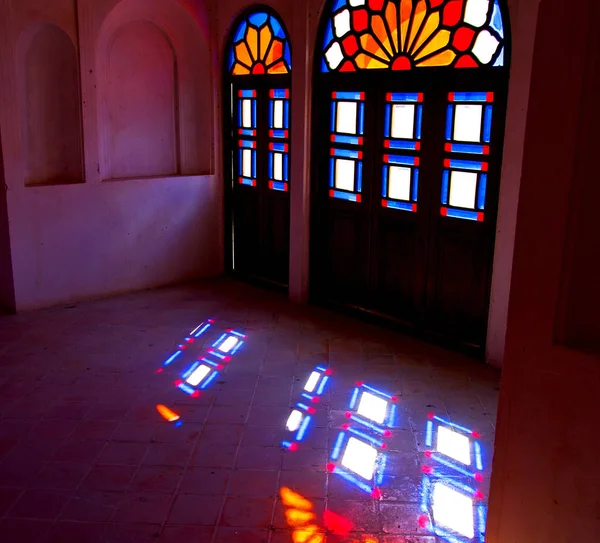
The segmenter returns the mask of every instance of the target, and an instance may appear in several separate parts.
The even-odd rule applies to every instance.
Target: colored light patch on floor
[[[303,418],[303,414],[298,410],[294,410],[290,415],[286,424],[286,429],[290,431],[295,432],[299,428]]]
[[[175,412],[164,405],[158,404],[156,407],[157,410],[162,417],[169,422],[174,422],[179,420],[180,416]]]
[[[387,410],[387,403],[385,399],[376,396],[368,392],[362,392],[357,411],[358,414],[378,424],[383,424],[386,418]]]
[[[341,464],[349,470],[357,474],[364,479],[368,481],[372,481],[376,466],[378,451],[371,445],[353,437],[350,437],[342,458]]]
[[[321,376],[320,372],[313,371],[309,377],[306,384],[304,388],[305,391],[310,392],[314,392],[316,386]]]
[[[192,373],[185,381],[192,386],[197,386],[210,374],[212,370],[209,366],[202,364],[195,370]]]
[[[471,443],[468,437],[443,426],[439,426],[437,433],[437,451],[448,456],[461,463],[467,466],[471,466]]]
[[[433,520],[435,525],[447,528],[468,539],[472,539],[475,534],[474,511],[473,499],[466,495],[447,485],[442,481],[433,482],[432,501]]]
[[[230,353],[235,346],[236,346],[239,341],[239,339],[233,336],[230,336],[218,347],[220,351],[226,353]]]

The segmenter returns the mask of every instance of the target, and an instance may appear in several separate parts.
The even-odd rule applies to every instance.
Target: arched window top
[[[364,69],[378,69],[409,70],[414,68],[433,67],[475,68],[485,66],[504,67],[505,43],[505,32],[502,11],[498,0],[332,0],[326,23],[323,43],[322,72],[351,72]]]
[[[237,75],[288,74],[291,70],[291,55],[288,37],[282,23],[274,14],[261,10],[257,10],[243,16],[234,28],[229,53],[229,73],[233,76]]]

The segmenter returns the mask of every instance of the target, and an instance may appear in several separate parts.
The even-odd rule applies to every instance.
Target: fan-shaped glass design
[[[440,67],[473,68],[484,66],[500,67],[504,65],[505,35],[502,14],[498,0],[334,0],[324,36],[322,72],[351,72],[364,69],[379,69],[408,70],[418,67]]]
[[[260,10],[249,15],[239,22],[233,33],[233,41],[229,53],[229,70],[231,75],[289,74],[291,70],[291,55],[289,41],[282,25],[276,17]]]

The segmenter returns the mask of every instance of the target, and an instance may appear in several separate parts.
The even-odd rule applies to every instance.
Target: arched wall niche
[[[39,23],[30,26],[22,33],[17,46],[18,70],[20,78],[21,98],[21,131],[24,161],[24,181],[26,186],[78,183],[83,182],[83,146],[81,112],[80,85],[77,50],[71,38],[59,27],[51,23]]]
[[[210,174],[213,169],[213,137],[212,78],[210,48],[207,32],[199,31],[198,23],[186,8],[173,0],[123,0],[114,7],[104,20],[100,30],[96,53],[98,108],[99,152],[99,173],[102,180],[128,178]]]

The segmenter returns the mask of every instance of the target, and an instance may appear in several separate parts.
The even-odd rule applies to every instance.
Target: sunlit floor
[[[499,378],[499,372],[464,357],[321,309],[290,304],[283,296],[224,280],[135,294],[0,319],[0,538],[3,543],[32,542],[289,543],[418,543],[483,541]]]

